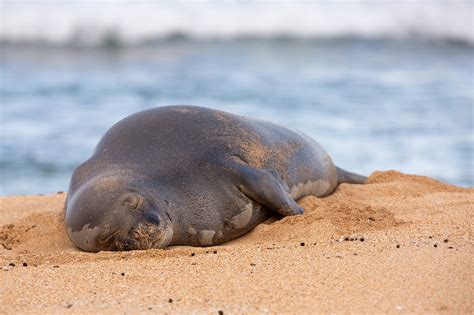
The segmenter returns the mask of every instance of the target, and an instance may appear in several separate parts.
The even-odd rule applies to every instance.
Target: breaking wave
[[[306,41],[342,41],[358,39],[369,40],[409,40],[438,42],[474,46],[474,2],[448,1],[387,2],[368,1],[358,2],[325,1],[293,3],[289,1],[277,2],[244,1],[172,2],[137,3],[122,1],[112,1],[92,2],[76,0],[63,2],[38,1],[34,2],[2,1],[2,24],[0,30],[0,42],[4,45],[36,45],[82,47],[122,47],[148,45],[171,41],[216,41],[239,40]]]

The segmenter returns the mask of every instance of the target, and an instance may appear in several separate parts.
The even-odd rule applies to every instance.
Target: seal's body
[[[209,246],[219,244],[241,236],[266,219],[275,211],[284,216],[304,213],[295,201],[307,195],[325,196],[333,192],[339,182],[363,183],[366,178],[335,167],[330,157],[317,142],[308,137],[274,124],[205,108],[190,106],[168,106],[143,111],[127,117],[110,128],[98,144],[92,157],[78,167],[73,174],[65,207],[65,219],[68,235],[76,246],[87,251],[163,248],[169,245]]]

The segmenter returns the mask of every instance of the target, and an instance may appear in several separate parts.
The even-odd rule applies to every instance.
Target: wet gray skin
[[[162,248],[172,245],[206,246],[217,245],[243,235],[273,214],[284,216],[302,214],[303,210],[295,201],[305,196],[312,195],[319,197],[328,195],[334,191],[338,183],[363,183],[367,178],[336,168],[330,157],[318,143],[309,137],[274,124],[214,110],[192,106],[167,106],[139,112],[122,120],[109,129],[100,141],[91,157],[77,168],[72,176],[65,207],[65,223],[68,236],[76,246],[86,251],[123,250]]]

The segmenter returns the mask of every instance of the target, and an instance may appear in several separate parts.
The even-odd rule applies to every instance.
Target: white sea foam
[[[256,1],[209,1],[205,2],[187,1],[136,2],[111,0],[107,1],[87,1],[83,0],[57,1],[2,1],[0,39],[5,42],[35,42],[44,41],[57,44],[71,43],[89,45],[116,43],[131,45],[154,39],[165,38],[179,33],[198,39],[246,37],[272,37],[276,36],[322,38],[360,37],[365,38],[421,38],[469,43],[474,44],[473,10],[473,1],[365,1],[361,2],[333,1],[301,2],[287,1],[270,2]]]

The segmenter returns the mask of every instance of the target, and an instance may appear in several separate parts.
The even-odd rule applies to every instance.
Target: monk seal
[[[303,209],[294,201],[309,195],[320,197],[330,195],[339,183],[364,183],[367,178],[337,168],[325,150],[314,140],[307,136],[272,123],[244,117],[216,110],[193,106],[165,106],[142,111],[125,118],[110,128],[98,143],[92,156],[76,168],[71,179],[64,211],[67,234],[75,245],[85,251],[96,252],[104,250],[126,250],[162,248],[172,245],[208,246],[220,244],[243,235],[276,212],[283,216],[303,214]]]

